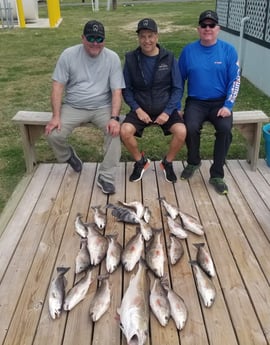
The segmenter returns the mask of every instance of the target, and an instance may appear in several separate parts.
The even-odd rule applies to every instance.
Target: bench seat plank
[[[11,119],[15,123],[19,125],[21,133],[27,173],[31,173],[36,165],[37,163],[35,148],[35,144],[44,132],[44,128],[51,118],[52,112],[19,111],[18,111],[16,115]],[[250,111],[237,111],[233,113],[233,125],[239,130],[246,140],[248,149],[247,156],[247,160],[250,164],[251,170],[255,171],[257,168],[261,140],[262,124],[268,122],[269,120],[268,116],[261,110],[252,110]],[[87,126],[90,124],[82,124],[82,126]]]

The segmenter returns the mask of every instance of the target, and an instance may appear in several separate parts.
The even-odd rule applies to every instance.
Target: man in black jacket
[[[127,115],[121,127],[120,133],[122,141],[135,160],[134,169],[128,180],[135,182],[141,180],[144,172],[150,165],[150,160],[145,157],[139,150],[136,138],[142,136],[144,128],[151,125],[158,125],[162,128],[164,135],[168,135],[172,134],[169,150],[161,162],[160,165],[168,182],[176,183],[177,178],[174,172],[172,162],[177,154],[184,144],[186,135],[186,129],[182,119],[179,115],[178,110],[183,91],[183,85],[177,62],[172,53],[162,47],[158,43],[158,32],[157,25],[152,18],[146,18],[139,21],[137,31],[139,43],[139,47],[125,55],[124,75],[126,87],[123,91],[123,96],[125,101],[130,107],[130,111]]]

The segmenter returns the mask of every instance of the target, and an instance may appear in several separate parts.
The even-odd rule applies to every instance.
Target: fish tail
[[[109,273],[103,273],[105,274],[101,274],[97,276],[97,279],[100,281],[107,279],[109,279],[110,275]]]
[[[204,247],[205,245],[205,243],[193,243],[193,245],[197,248]]]
[[[98,206],[92,206],[90,207],[94,210],[98,209],[97,210],[101,208],[101,205],[96,205]]]
[[[69,267],[57,267],[57,273],[63,275],[71,268]]]
[[[195,260],[190,260],[189,263],[194,266],[196,266],[197,265],[198,267],[198,262]]]
[[[109,203],[104,207],[109,208],[113,208],[114,210],[115,206],[113,204]]]
[[[118,237],[118,232],[117,232],[113,234],[108,234],[104,236],[110,241],[112,241],[114,238],[116,240]]]

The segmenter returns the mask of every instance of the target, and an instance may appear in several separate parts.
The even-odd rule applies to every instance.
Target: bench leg
[[[29,125],[25,125],[21,124],[20,126],[20,130],[21,132],[23,149],[25,158],[26,170],[27,173],[31,173],[37,163],[36,156],[35,147],[35,143],[44,131],[44,126]]]
[[[239,130],[243,136],[247,141],[248,146],[247,159],[248,163],[250,163],[251,169],[251,170],[255,171],[257,169],[257,165],[259,156],[261,133],[262,124],[260,123],[252,123],[250,124],[239,124],[235,125]]]

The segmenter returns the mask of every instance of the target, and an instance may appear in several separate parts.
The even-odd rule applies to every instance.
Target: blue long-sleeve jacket
[[[237,53],[234,47],[228,43],[221,40],[217,40],[216,44],[208,47],[201,44],[199,40],[189,44],[183,49],[178,61],[180,72],[184,82],[187,80],[188,96],[201,100],[221,99],[224,98],[224,106],[231,110],[233,108],[240,86],[240,72]]]
[[[140,107],[149,114],[150,117],[154,117],[160,115],[163,111],[169,115],[177,108],[183,93],[183,84],[177,62],[172,53],[161,47],[159,47],[160,51],[152,75],[147,78],[145,75],[145,70],[142,66],[142,53],[140,48],[127,53],[125,57],[124,72],[123,70],[126,86],[126,87],[123,91],[123,96],[125,101],[133,111]]]

